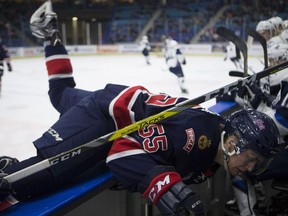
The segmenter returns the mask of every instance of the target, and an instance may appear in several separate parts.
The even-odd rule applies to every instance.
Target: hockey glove
[[[171,187],[169,191],[162,195],[157,204],[157,206],[161,213],[165,216],[187,216],[191,215],[196,216],[204,215],[204,207],[201,201],[195,194],[187,185],[182,182],[179,182]]]
[[[0,202],[6,199],[6,197],[12,194],[11,186],[7,180],[2,177],[8,175],[1,172],[0,175]]]
[[[271,105],[271,101],[269,100],[269,96],[260,89],[256,84],[249,85],[251,86],[246,85],[238,90],[237,95],[239,97],[242,99],[244,99],[246,95],[248,100],[247,102],[249,102],[250,106],[256,109],[258,108],[261,102],[262,102],[266,103],[267,107]]]
[[[7,63],[7,67],[9,72],[12,72],[12,67],[11,63]]]
[[[0,172],[6,171],[5,170],[5,169],[13,164],[20,162],[15,158],[14,158],[7,156],[1,156],[0,159]]]
[[[187,63],[185,57],[182,62],[183,65],[186,65]]]
[[[199,200],[188,186],[182,182],[181,176],[175,171],[174,167],[168,166],[159,165],[154,167],[148,172],[146,176],[143,180],[138,186],[138,191],[143,194],[144,198],[148,199],[156,205],[164,216],[178,216],[199,215],[203,215],[204,211],[203,205],[201,201]]]

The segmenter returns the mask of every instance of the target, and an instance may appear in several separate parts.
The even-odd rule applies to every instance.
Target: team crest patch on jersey
[[[199,139],[198,140],[198,145],[199,149],[203,150],[211,145],[211,142],[205,135],[201,135]]]
[[[195,141],[195,134],[193,129],[191,128],[187,129],[186,128],[187,140],[187,141],[184,147],[183,148],[185,151],[189,153],[193,148]]]

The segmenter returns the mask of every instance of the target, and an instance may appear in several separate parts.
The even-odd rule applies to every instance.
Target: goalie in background
[[[150,62],[150,53],[151,47],[149,42],[148,37],[147,35],[144,35],[141,40],[139,44],[140,48],[140,49],[142,53],[145,58],[147,65],[148,65],[152,64]]]
[[[2,41],[2,37],[0,35],[0,96],[1,94],[2,77],[4,74],[4,64],[6,61],[7,68],[9,72],[12,72],[12,68],[10,55],[8,49]]]
[[[225,49],[225,53],[224,61],[227,61],[225,60],[230,59],[233,63],[238,71],[243,71],[243,63],[241,59],[241,57],[240,50],[235,46],[233,42],[229,41],[229,42]]]
[[[104,89],[89,91],[75,88],[76,84],[73,75],[73,69],[67,51],[59,39],[59,32],[57,28],[57,15],[52,10],[52,1],[47,1],[31,16],[30,25],[33,35],[44,40],[45,53],[49,84],[49,94],[52,105],[60,114],[58,121],[33,143],[37,149],[37,155],[20,162],[10,157],[4,156],[0,158],[0,208],[4,209],[20,201],[24,201],[51,191],[57,187],[65,185],[81,175],[91,168],[104,161],[113,175],[128,191],[141,193],[143,197],[155,204],[164,216],[172,216],[205,215],[204,204],[188,185],[201,183],[214,175],[218,168],[222,166],[232,175],[238,175],[244,172],[262,172],[266,168],[265,164],[272,160],[279,143],[279,132],[273,120],[266,115],[251,109],[243,109],[224,119],[219,115],[206,110],[198,106],[190,109],[186,109],[177,115],[163,120],[110,142],[103,144],[77,154],[48,168],[29,175],[17,181],[8,181],[6,176],[28,167],[59,154],[73,149],[100,137],[175,106],[188,99],[181,97],[172,97],[166,94],[153,94],[142,86],[135,86],[131,87],[114,84],[107,84]]]

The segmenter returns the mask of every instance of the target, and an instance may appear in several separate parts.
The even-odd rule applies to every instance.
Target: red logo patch
[[[195,141],[195,137],[194,130],[191,128],[187,129],[186,128],[187,140],[187,141],[184,147],[183,148],[185,151],[189,153],[193,148]]]

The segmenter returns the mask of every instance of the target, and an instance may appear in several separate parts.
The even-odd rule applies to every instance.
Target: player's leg
[[[142,51],[142,53],[144,56],[147,64],[150,65],[150,61],[149,52],[147,48],[144,48]]]
[[[31,17],[30,22],[30,27],[33,35],[39,38],[44,40],[46,64],[49,80],[49,94],[51,102],[55,108],[57,110],[62,114],[85,97],[90,94],[90,92],[73,88],[76,86],[72,73],[73,73],[72,66],[67,51],[61,42],[58,27],[57,15],[53,10],[51,1],[46,1],[37,9]]]
[[[177,77],[178,84],[180,88],[182,93],[188,93],[188,90],[185,83],[185,79],[183,71],[180,63],[178,61],[177,64],[175,67],[170,67],[169,70],[170,72],[174,73]]]

